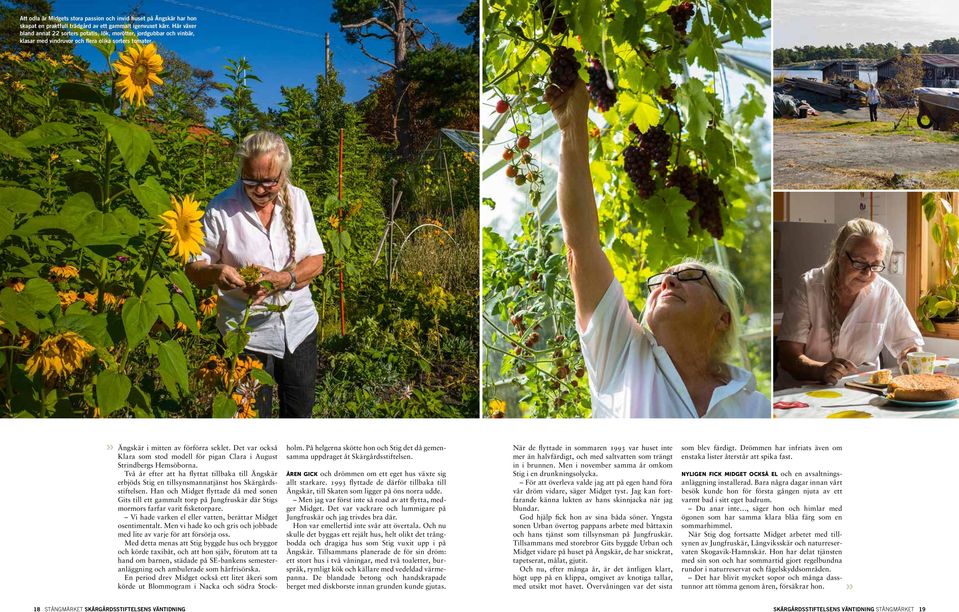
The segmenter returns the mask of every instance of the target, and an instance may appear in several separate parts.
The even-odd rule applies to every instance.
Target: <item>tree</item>
[[[473,50],[478,53],[479,45],[478,39],[479,35],[479,15],[478,0],[473,0],[457,19],[464,27],[467,34],[473,37]]]
[[[51,56],[58,57],[63,54],[72,52],[74,47],[73,43],[21,43],[21,17],[40,17],[52,15],[52,3],[46,0],[0,0],[0,51],[17,52],[25,51],[34,54],[41,52],[45,52]]]
[[[164,86],[158,88],[150,104],[158,108],[164,104],[166,99],[174,94],[178,99],[177,105],[181,112],[194,124],[204,124],[206,120],[206,110],[216,107],[216,100],[211,96],[212,92],[226,90],[226,85],[214,81],[214,72],[194,67],[170,50],[164,49],[161,53],[164,60]]]
[[[395,71],[401,70],[406,62],[407,54],[411,47],[420,46],[419,40],[422,34],[422,24],[416,19],[407,16],[408,0],[334,0],[331,21],[338,24],[350,44],[358,44],[362,53],[371,59],[386,66]],[[393,133],[399,155],[407,158],[410,154],[411,137],[409,126],[409,115],[408,84],[402,77],[394,78]],[[383,59],[369,52],[363,42],[368,38],[391,41],[393,49],[392,60]]]

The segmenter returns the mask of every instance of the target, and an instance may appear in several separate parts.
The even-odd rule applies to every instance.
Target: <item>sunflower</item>
[[[60,302],[62,308],[66,308],[75,302],[79,299],[77,292],[71,290],[69,291],[59,291],[57,292]]]
[[[223,359],[215,355],[211,355],[203,365],[197,370],[196,375],[201,383],[206,386],[213,387],[221,383],[226,383],[227,364]]]
[[[69,376],[73,372],[82,367],[85,359],[95,349],[73,331],[68,331],[45,339],[35,353],[27,360],[26,367],[27,372],[32,375],[41,372],[47,382],[51,382],[57,378]]]
[[[200,312],[205,316],[209,316],[213,315],[216,311],[217,302],[218,298],[217,295],[212,295],[200,301],[199,308]]]
[[[255,265],[248,265],[239,269],[238,272],[248,286],[255,284],[259,280],[262,275],[262,271]]]
[[[19,279],[12,279],[7,282],[7,287],[13,289],[16,293],[20,293],[25,289],[25,285],[23,281]]]
[[[73,278],[77,278],[79,274],[79,270],[75,267],[71,265],[65,265],[63,266],[51,266],[49,272],[51,276],[51,280],[60,281],[65,281]]]
[[[138,106],[144,104],[146,96],[151,98],[154,94],[151,84],[162,85],[163,81],[157,76],[163,69],[163,59],[158,53],[155,42],[145,46],[135,43],[126,48],[120,55],[118,61],[112,64],[119,77],[117,83],[121,90],[121,96],[129,102]]]
[[[263,369],[263,364],[258,360],[250,356],[245,357],[238,357],[235,364],[233,374],[233,380],[238,382],[243,380],[252,369]]]
[[[162,213],[161,218],[164,226],[160,229],[167,234],[172,246],[169,254],[180,259],[182,263],[186,264],[192,255],[199,255],[204,242],[203,234],[199,220],[203,213],[199,211],[199,203],[189,194],[178,201],[175,197],[171,196],[172,209]]]
[[[125,298],[120,298],[108,292],[104,292],[103,297],[103,305],[110,309],[121,307],[125,301]],[[98,291],[95,290],[91,292],[85,292],[82,298],[91,310],[96,310],[98,297]]]
[[[248,380],[240,383],[232,393],[231,398],[236,404],[238,408],[235,418],[255,418],[256,414],[253,409],[256,401],[256,394],[261,385],[258,381],[252,380]]]

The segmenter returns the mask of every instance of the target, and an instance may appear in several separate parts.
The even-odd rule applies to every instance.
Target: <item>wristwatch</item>
[[[287,292],[296,289],[298,282],[293,271],[291,270],[287,272],[291,275],[291,280],[290,284],[286,288]]]

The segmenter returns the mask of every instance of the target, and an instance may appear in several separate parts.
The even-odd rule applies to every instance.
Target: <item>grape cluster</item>
[[[623,150],[624,166],[625,171],[637,188],[637,191],[640,197],[647,198],[651,197],[655,191],[655,182],[651,175],[652,162],[648,154],[640,146],[630,145]]]
[[[676,187],[685,198],[695,203],[698,197],[697,184],[697,178],[692,168],[688,166],[682,166],[672,171],[669,176],[666,183],[668,187]]]
[[[688,22],[694,13],[694,7],[692,3],[687,1],[677,5],[669,7],[666,12],[671,17],[674,28],[681,37],[685,36]]]
[[[701,228],[707,230],[715,239],[721,239],[724,232],[722,222],[721,209],[723,194],[720,188],[703,172],[695,172],[688,165],[674,169],[667,180],[667,186],[678,188],[683,196],[695,204],[687,213],[690,221],[690,236],[695,232],[695,222]]]
[[[550,65],[550,81],[559,88],[564,91],[573,86],[577,82],[580,65],[576,59],[573,49],[561,46],[556,48],[553,52]]]
[[[558,12],[554,19],[553,15],[555,10],[554,0],[538,0],[538,4],[543,18],[544,25],[549,25],[552,18],[551,33],[555,35],[565,34],[568,30],[568,26],[565,17]]]
[[[606,72],[600,60],[594,58],[586,69],[589,76],[588,88],[590,95],[600,112],[606,112],[612,107],[616,100],[616,92],[612,87],[613,85],[611,77],[607,78]]]
[[[696,207],[700,227],[706,230],[717,240],[722,238],[724,231],[722,223],[721,208],[723,194],[720,188],[703,172],[697,175],[697,190],[698,198]]]
[[[660,88],[658,92],[663,99],[668,102],[673,102],[676,90],[676,86],[674,84],[670,84],[670,85]]]
[[[646,131],[642,136],[641,141],[641,148],[648,152],[649,157],[656,162],[657,166],[661,173],[665,173],[672,146],[672,137],[660,126],[653,126]]]
[[[661,126],[653,126],[642,134],[635,124],[630,124],[629,130],[640,137],[639,145],[630,145],[624,151],[624,164],[626,172],[636,186],[641,197],[650,197],[655,191],[655,180],[650,176],[654,162],[660,175],[665,175],[668,168],[668,161],[672,146],[672,136],[665,131]]]

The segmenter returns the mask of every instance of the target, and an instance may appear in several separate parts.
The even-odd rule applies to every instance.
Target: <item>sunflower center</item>
[[[134,84],[139,87],[145,87],[148,83],[150,72],[149,67],[143,63],[138,63],[135,68],[131,72],[130,77]]]

